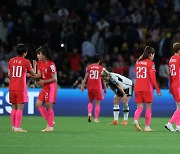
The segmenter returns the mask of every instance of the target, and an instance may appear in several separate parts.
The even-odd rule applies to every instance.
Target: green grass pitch
[[[136,132],[133,125],[133,118],[129,118],[129,124],[126,126],[119,125],[115,126],[108,125],[108,123],[112,121],[113,117],[100,117],[100,123],[93,123],[95,122],[87,123],[87,117],[55,117],[56,124],[55,127],[55,132],[40,132],[40,130],[45,128],[45,122],[42,117],[38,116],[23,116],[22,128],[29,131],[26,133],[15,133],[11,132],[10,120],[10,116],[0,116],[0,154],[157,154],[178,154],[180,151],[180,132],[168,132],[164,127],[165,123],[170,119],[168,118],[153,118],[151,123],[151,127],[156,131],[152,132]],[[140,120],[140,124],[144,130],[144,116]]]

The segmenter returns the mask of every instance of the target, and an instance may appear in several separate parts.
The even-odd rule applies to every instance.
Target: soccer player
[[[34,77],[35,73],[33,69],[29,60],[25,58],[27,54],[28,50],[28,46],[25,44],[18,44],[17,47],[17,56],[15,57],[10,59],[8,65],[8,75],[10,79],[9,86],[9,100],[11,104],[12,102],[12,108],[10,116],[11,117],[12,129],[13,132],[28,132],[20,127],[21,125],[23,113],[24,105],[25,102],[28,102],[27,89],[26,85],[26,81],[27,71],[32,75],[33,75]]]
[[[157,83],[156,78],[156,72],[155,65],[153,61],[155,55],[155,51],[152,47],[146,46],[142,55],[140,56],[135,65],[136,79],[134,88],[135,94],[135,101],[137,105],[137,108],[134,114],[134,125],[137,131],[142,131],[141,127],[139,126],[138,121],[140,117],[143,110],[144,103],[146,104],[145,123],[145,128],[144,130],[148,132],[153,131],[150,127],[151,117],[152,113],[151,106],[152,108],[153,94],[153,86],[154,86],[157,92],[158,96],[161,96],[161,92]]]
[[[44,132],[49,132],[54,131],[54,118],[53,103],[54,105],[56,100],[57,86],[57,76],[56,67],[53,61],[52,60],[50,50],[46,47],[41,46],[36,50],[38,59],[37,68],[37,73],[35,77],[36,79],[40,79],[40,80],[36,82],[43,87],[38,97],[36,102],[36,106],[39,111],[43,117],[47,122],[47,127],[44,129],[40,131]],[[42,106],[44,105],[44,102],[46,107]]]
[[[115,94],[114,99],[114,106],[113,108],[114,120],[109,124],[114,125],[118,125],[119,112],[120,110],[119,104],[122,100],[123,104],[123,114],[124,118],[122,122],[120,123],[123,125],[127,125],[128,123],[129,108],[128,103],[132,95],[133,91],[133,84],[131,80],[119,74],[115,73],[109,72],[105,69],[104,68],[101,74],[102,77],[110,87],[112,89]]]
[[[88,99],[89,97],[88,110],[88,122],[90,122],[92,121],[92,117],[93,101],[96,100],[96,103],[94,113],[94,122],[99,122],[98,118],[100,113],[100,103],[103,98],[104,98],[102,92],[102,82],[100,73],[102,72],[103,68],[100,64],[100,57],[96,54],[93,58],[94,63],[89,65],[86,69],[86,73],[82,82],[81,86],[81,90],[83,93],[84,89],[84,86],[87,80]],[[103,82],[104,88],[104,93],[106,93],[106,86],[105,82]]]
[[[172,132],[175,131],[173,127],[172,128],[172,124],[176,122],[176,131],[180,131],[180,43],[178,42],[179,43],[174,43],[173,46],[174,55],[170,58],[169,64],[170,76],[170,93],[173,95],[174,99],[176,102],[177,109],[176,110],[173,114],[171,118],[167,124],[166,123],[165,128]]]

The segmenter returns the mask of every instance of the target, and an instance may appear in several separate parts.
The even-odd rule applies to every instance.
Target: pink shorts
[[[136,103],[151,103],[153,100],[153,93],[149,91],[135,91],[135,99],[134,99]]]
[[[176,102],[180,102],[180,87],[171,87],[171,92]]]
[[[26,92],[22,91],[20,91],[10,90],[9,93],[9,99],[10,103],[15,104],[22,104],[26,102],[28,102],[28,98],[27,91]]]
[[[93,102],[94,99],[100,101],[104,98],[102,93],[102,89],[88,89],[88,93],[89,101],[92,102]]]
[[[39,100],[45,103],[45,102],[49,102],[55,104],[56,100],[56,96],[57,90],[51,90],[47,89],[49,90],[43,90],[43,88],[39,94],[38,99]]]

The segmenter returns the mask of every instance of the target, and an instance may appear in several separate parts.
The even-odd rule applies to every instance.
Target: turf
[[[169,132],[164,128],[164,124],[168,121],[169,118],[153,118],[151,123],[151,127],[156,131],[152,132],[136,132],[133,125],[133,120],[131,117],[129,120],[129,124],[126,126],[119,125],[115,126],[108,125],[108,123],[112,121],[112,117],[100,117],[100,123],[93,123],[95,122],[88,123],[86,117],[55,117],[56,124],[55,127],[55,132],[44,133],[39,131],[45,127],[45,121],[39,116],[29,116],[23,117],[22,128],[23,128],[29,131],[26,133],[15,133],[11,132],[11,129],[9,116],[0,116],[0,154],[115,154],[119,153],[134,154],[165,154],[172,154],[179,153],[180,149],[180,132]],[[141,118],[140,123],[143,129],[144,122],[144,118]]]

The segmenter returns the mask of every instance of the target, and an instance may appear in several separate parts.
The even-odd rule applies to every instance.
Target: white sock
[[[114,120],[117,120],[118,122],[119,114],[119,105],[114,105],[113,112],[114,116]]]
[[[128,121],[126,120],[128,120],[129,112],[129,108],[128,104],[127,104],[123,106],[123,112],[124,120]]]

